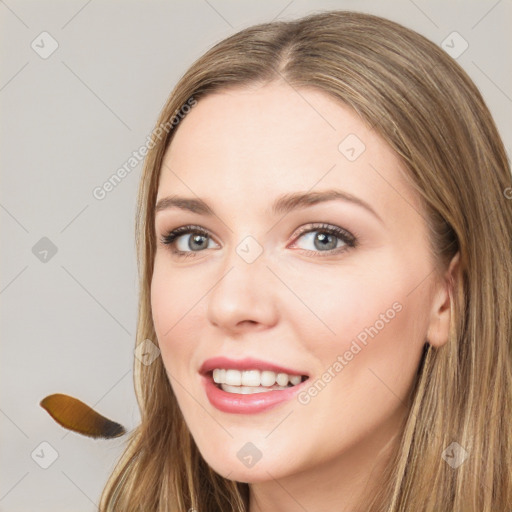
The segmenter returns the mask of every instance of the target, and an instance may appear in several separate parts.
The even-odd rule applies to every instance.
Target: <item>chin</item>
[[[211,466],[214,471],[228,480],[249,484],[267,481],[284,476],[280,474],[276,475],[272,467],[268,468],[262,466],[258,468],[256,466],[252,468],[240,468],[234,469],[224,464],[221,464],[220,471],[215,467]]]
[[[243,462],[243,453],[241,456],[242,462],[235,453],[221,455],[219,454],[212,456],[202,456],[208,465],[219,475],[230,480],[245,483],[254,483],[266,481],[276,478],[280,478],[287,475],[283,473],[283,468],[279,467],[276,460],[263,456],[256,462],[249,460]],[[286,468],[287,474],[291,468]]]

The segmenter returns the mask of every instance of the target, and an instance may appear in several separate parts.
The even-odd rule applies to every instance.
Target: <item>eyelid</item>
[[[331,224],[322,222],[320,223],[310,223],[310,225],[304,226],[298,228],[298,232],[294,236],[294,242],[303,235],[307,233],[316,231],[323,232],[329,232],[342,239],[348,243],[350,242],[354,243],[357,241],[357,237],[347,230],[341,227]]]
[[[171,230],[166,231],[165,234],[161,235],[160,240],[164,245],[170,245],[175,242],[175,240],[182,236],[192,234],[200,234],[206,236],[213,241],[219,245],[214,236],[213,237],[209,230],[198,225],[183,225]]]

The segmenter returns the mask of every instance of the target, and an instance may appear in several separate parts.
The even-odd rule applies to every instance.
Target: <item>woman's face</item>
[[[203,457],[216,472],[236,481],[259,482],[327,468],[353,467],[372,461],[397,432],[407,410],[404,405],[413,382],[427,336],[437,332],[433,322],[437,284],[428,245],[426,225],[417,195],[401,178],[402,164],[388,146],[354,112],[313,88],[296,90],[284,84],[226,90],[201,99],[181,123],[164,158],[156,203],[171,197],[157,208],[155,226],[158,241],[151,290],[153,318],[163,363],[189,429]],[[172,231],[189,224],[200,231],[180,232],[170,245],[160,241]],[[287,388],[264,391],[283,368],[290,375],[277,377],[277,384]],[[215,385],[210,368],[217,368],[216,379],[225,379],[222,386]],[[218,356],[231,361],[207,361]]]

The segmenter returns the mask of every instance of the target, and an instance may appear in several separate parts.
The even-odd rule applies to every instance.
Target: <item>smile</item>
[[[204,362],[199,372],[201,375],[203,388],[211,405],[223,412],[238,414],[250,414],[262,412],[292,399],[304,386],[304,382],[310,378],[307,374],[268,362],[249,358],[242,360],[234,360],[223,357],[217,357]]]
[[[261,371],[255,369],[242,371],[234,369],[219,369],[217,368],[213,370],[213,380],[223,391],[242,394],[259,393],[271,390],[283,390],[301,383],[307,376],[293,375],[281,372],[277,373],[273,371],[265,370]]]

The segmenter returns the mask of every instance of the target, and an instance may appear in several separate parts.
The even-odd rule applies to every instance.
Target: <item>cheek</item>
[[[317,360],[316,374],[322,374],[330,369],[336,375],[343,375],[333,387],[342,386],[345,391],[352,390],[360,394],[362,389],[372,390],[371,383],[381,385],[379,377],[400,396],[405,396],[418,365],[426,336],[428,304],[425,287],[415,288],[419,278],[413,273],[403,273],[400,265],[395,264],[384,268],[374,265],[366,268],[364,273],[355,268],[337,272],[332,269],[322,277],[318,275],[294,281],[294,289],[300,297],[307,297],[306,303],[312,315],[305,308],[301,309],[296,305],[295,311],[290,310],[301,333],[300,338],[306,346],[307,351]]]
[[[376,332],[389,331],[392,324],[399,325],[404,294],[402,290],[408,286],[403,282],[403,276],[395,275],[387,268],[385,272],[375,265],[364,266],[364,271],[358,266],[322,268],[315,272],[299,272],[293,269],[288,273],[283,273],[283,279],[302,301],[293,298],[281,302],[281,307],[286,310],[290,323],[298,328],[298,338],[308,344],[308,351],[315,352],[324,363],[328,363],[327,357],[331,358],[349,349],[352,341],[357,339],[363,346],[376,336]]]
[[[173,337],[176,329],[190,322],[189,316],[196,313],[199,303],[205,292],[197,282],[197,273],[194,277],[193,271],[181,271],[174,268],[166,261],[166,255],[162,253],[157,253],[151,284],[151,303],[153,319],[155,326],[156,332],[164,338]]]
[[[170,272],[166,269],[164,264],[160,264],[157,256],[151,286],[151,304],[152,314],[155,331],[165,367],[174,375],[185,370],[183,361],[190,361],[188,354],[193,351],[194,345],[191,341],[191,336],[197,336],[197,317],[202,303],[197,304],[201,297],[200,291],[187,280],[180,278],[179,272]]]
[[[426,319],[421,295],[414,297],[399,289],[385,291],[368,301],[362,313],[355,309],[351,309],[347,303],[346,315],[340,314],[338,323],[339,329],[346,325],[346,336],[340,337],[336,353],[331,354],[330,360],[340,363],[337,367],[340,371],[335,387],[353,403],[365,403],[368,407],[368,422],[372,423],[370,417],[389,414],[396,407],[406,402],[417,371],[425,341]],[[351,321],[350,312],[357,318],[356,322]]]
[[[308,351],[316,360],[315,376],[310,388],[305,390],[298,398],[305,423],[310,416],[315,418],[311,435],[319,439],[331,436],[332,443],[327,443],[324,451],[317,451],[312,457],[328,457],[330,452],[340,449],[348,442],[354,442],[366,433],[394,423],[401,414],[416,373],[421,356],[426,328],[425,297],[418,291],[410,293],[414,287],[409,285],[412,278],[388,273],[385,279],[365,283],[359,276],[353,279],[340,279],[337,284],[343,284],[343,288],[329,288],[331,301],[318,300],[316,312],[336,334],[313,337],[313,329],[308,329],[303,323],[302,338]],[[339,431],[344,431],[345,436],[336,441]]]

